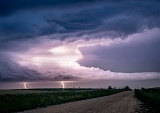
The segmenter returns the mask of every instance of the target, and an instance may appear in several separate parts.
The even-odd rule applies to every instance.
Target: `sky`
[[[85,81],[87,80],[92,81],[92,87],[96,80],[112,80],[145,81],[153,81],[148,84],[154,83],[160,79],[160,11],[160,1],[156,0],[87,0],[12,0],[0,0],[0,83],[5,84],[13,82],[29,82],[52,81]],[[98,88],[104,85],[97,85]],[[156,86],[160,86],[157,82],[156,82]],[[5,88],[3,84],[0,88]]]

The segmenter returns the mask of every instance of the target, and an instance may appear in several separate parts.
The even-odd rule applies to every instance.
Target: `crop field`
[[[160,113],[160,88],[151,88],[149,89],[140,89],[142,90],[138,89],[140,90],[135,90],[135,96],[142,101],[146,110],[144,111],[147,113]]]
[[[32,89],[28,90],[11,90],[5,91],[7,90],[1,90],[0,93],[0,113],[16,112],[25,110],[32,109],[39,107],[45,107],[50,105],[54,105],[68,102],[72,102],[75,101],[88,99],[98,97],[105,96],[117,93],[124,91],[125,90],[117,89]]]
[[[11,95],[16,94],[27,94],[40,93],[49,93],[49,91],[41,90],[43,91],[39,90],[30,90],[26,89],[28,90],[0,90],[0,95],[4,95],[9,94]]]

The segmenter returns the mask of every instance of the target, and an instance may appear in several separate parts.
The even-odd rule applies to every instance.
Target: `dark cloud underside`
[[[19,65],[16,61],[16,56],[29,53],[27,54],[32,55],[28,51],[36,47],[42,50],[43,44],[48,42],[52,44],[52,41],[58,40],[62,42],[68,43],[80,40],[84,40],[89,43],[92,40],[109,39],[113,40],[119,38],[124,41],[131,36],[137,33],[143,34],[144,30],[152,31],[152,29],[160,29],[160,0],[88,0],[0,0],[0,80],[7,78],[18,79],[40,79],[44,79],[41,74],[37,71]],[[127,44],[120,44],[108,46],[96,46],[80,48],[84,58],[79,61],[81,65],[90,67],[94,66],[106,70],[110,70],[116,72],[160,72],[160,54],[159,50],[160,46],[160,39],[159,34],[155,36],[154,34],[149,36],[149,41],[148,39],[138,42],[141,36],[138,38],[136,43],[131,42]],[[74,78],[73,74],[65,77],[62,75],[56,75],[54,79],[67,79]],[[50,44],[46,44],[45,46],[48,50],[50,48],[46,46]],[[143,35],[142,38],[148,37]],[[11,58],[10,55],[15,57],[15,60],[12,56]]]
[[[109,31],[113,31],[121,36],[123,36],[134,33],[139,32],[144,28],[149,27],[147,28],[159,27],[160,23],[160,12],[159,8],[160,6],[158,1],[127,1],[123,0],[118,2],[117,0],[113,1],[85,0],[60,0],[62,1],[56,0],[22,0],[24,1],[18,0],[2,0],[0,4],[1,4],[0,15],[1,13],[0,24],[0,41],[10,41],[22,39],[28,39],[32,37],[32,40],[36,36],[38,36],[58,33],[81,32],[81,36],[83,34],[96,32]]]

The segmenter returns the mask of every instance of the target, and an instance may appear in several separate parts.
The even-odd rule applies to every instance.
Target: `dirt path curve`
[[[139,103],[134,97],[134,93],[131,91],[127,91],[123,92],[120,93],[116,94],[115,94],[108,96],[91,99],[84,100],[80,101],[73,102],[57,105],[50,106],[45,108],[39,108],[22,112],[20,113],[136,113],[136,109],[138,109]]]

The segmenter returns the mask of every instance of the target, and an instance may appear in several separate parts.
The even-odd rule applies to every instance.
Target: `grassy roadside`
[[[160,113],[160,88],[151,88],[149,89],[136,89],[135,91],[135,95],[138,99],[142,101],[145,108],[144,112],[147,113]]]
[[[46,107],[46,106],[59,104],[69,102],[81,100],[98,97],[105,96],[117,93],[124,91],[125,90],[115,89],[109,89],[111,90],[105,89],[90,89],[86,90],[70,89],[61,90],[59,88],[58,91],[54,89],[55,90],[49,90],[49,92],[36,93],[30,94],[10,94],[0,95],[0,113],[16,112],[25,110],[32,109],[39,107]]]

